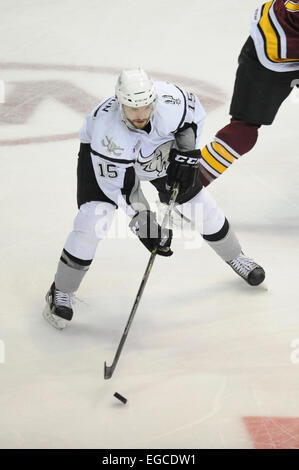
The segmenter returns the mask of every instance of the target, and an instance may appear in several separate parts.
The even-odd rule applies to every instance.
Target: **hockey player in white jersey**
[[[140,181],[149,181],[157,188],[161,202],[169,203],[171,190],[175,183],[179,183],[179,193],[177,199],[177,209],[188,214],[193,223],[196,212],[195,207],[201,203],[203,207],[202,236],[221,258],[226,262],[250,285],[258,285],[266,278],[263,268],[243,254],[240,244],[222,211],[200,181],[199,164],[201,153],[198,146],[205,118],[205,112],[197,96],[167,82],[153,82],[142,68],[122,72],[117,82],[115,95],[100,104],[87,116],[80,131],[80,146],[77,175],[77,200],[79,211],[74,222],[74,228],[67,238],[58,266],[54,281],[46,297],[47,304],[43,316],[56,328],[63,329],[73,317],[71,299],[73,293],[77,291],[94,258],[98,244],[105,234],[96,230],[98,223],[108,231],[116,209],[121,206],[131,219],[129,226],[146,248],[151,252],[155,249],[160,256],[171,256],[172,229],[160,227],[141,189]]]

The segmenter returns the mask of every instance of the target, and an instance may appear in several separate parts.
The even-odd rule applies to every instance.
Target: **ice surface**
[[[44,296],[53,278],[61,251],[75,215],[77,132],[84,117],[98,101],[113,94],[115,80],[122,67],[144,66],[157,79],[169,79],[196,90],[209,111],[201,144],[207,143],[218,129],[228,122],[228,109],[239,51],[248,34],[251,13],[260,2],[190,0],[183,5],[181,1],[105,1],[53,0],[49,2],[21,1],[13,0],[1,3],[0,47],[1,79],[5,84],[6,102],[0,105],[1,183],[1,297],[0,330],[1,350],[5,360],[0,362],[0,448],[252,448],[259,445],[252,432],[259,418],[298,419],[299,365],[291,343],[299,338],[298,241],[298,100],[290,98],[284,103],[274,125],[260,130],[260,138],[255,148],[209,189],[237,231],[245,251],[265,267],[267,274],[265,284],[255,289],[246,285],[206,245],[196,250],[184,249],[183,239],[174,240],[175,255],[170,259],[157,259],[113,378],[106,382],[103,377],[104,360],[111,363],[147,262],[148,254],[136,240],[106,239],[99,247],[96,258],[78,294],[85,303],[76,303],[73,324],[63,332],[54,330],[43,319]],[[115,390],[129,399],[125,407],[113,397]],[[151,188],[144,187],[153,204],[156,197]],[[286,440],[275,439],[275,447],[287,446]],[[297,432],[292,420],[291,435]]]

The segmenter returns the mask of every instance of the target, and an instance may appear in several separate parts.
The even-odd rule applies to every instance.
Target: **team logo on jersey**
[[[105,135],[106,143],[104,139],[103,138],[101,142],[104,147],[107,148],[108,153],[116,156],[120,156],[124,150],[125,149],[120,147],[114,142],[112,137],[110,138],[106,136]]]
[[[179,98],[175,98],[171,95],[162,95],[162,99],[163,98],[165,103],[168,104],[175,104],[179,105],[181,104],[181,100]]]
[[[165,143],[160,146],[148,157],[143,157],[140,150],[140,156],[138,157],[138,161],[143,171],[150,172],[157,172],[157,176],[163,173],[166,169],[168,161],[169,152],[172,146],[173,142],[174,141],[170,141]]]

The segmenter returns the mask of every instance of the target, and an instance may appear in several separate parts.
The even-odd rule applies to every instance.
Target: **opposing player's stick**
[[[115,369],[128,334],[131,325],[140,301],[155,259],[157,253],[157,249],[154,249],[152,252],[149,260],[144,274],[138,291],[127,323],[122,336],[117,350],[112,364],[111,366],[107,366],[106,361],[104,364],[104,378],[107,379],[111,378]],[[173,211],[174,206],[178,193],[179,188],[176,183],[172,191],[168,209],[163,219],[161,226],[163,228],[165,227],[169,219],[172,209]],[[163,247],[163,239],[161,244]],[[166,241],[164,239],[164,244]]]

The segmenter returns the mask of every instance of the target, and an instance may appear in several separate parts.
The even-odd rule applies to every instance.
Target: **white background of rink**
[[[242,421],[243,416],[273,416],[298,417],[299,363],[291,363],[292,341],[299,337],[298,242],[298,103],[289,99],[283,105],[273,126],[262,129],[255,149],[209,189],[236,229],[246,253],[261,263],[268,273],[265,284],[256,289],[246,286],[206,245],[197,250],[185,250],[183,240],[175,239],[172,259],[157,259],[118,366],[110,382],[103,379],[103,361],[111,363],[146,265],[148,254],[135,239],[123,240],[107,239],[99,246],[96,258],[78,294],[85,303],[76,303],[74,321],[65,332],[54,331],[41,317],[45,293],[53,279],[60,253],[77,210],[75,201],[77,140],[1,147],[1,172],[1,280],[0,339],[5,343],[5,363],[0,363],[0,448],[252,448],[253,444]],[[142,65],[145,69],[207,82],[223,91],[225,104],[209,113],[201,144],[209,142],[215,132],[228,122],[228,108],[233,86],[238,54],[248,35],[251,14],[260,0],[237,1],[173,0],[132,1],[52,0],[48,2],[1,0],[0,62],[81,65],[121,68]],[[84,117],[54,100],[46,99],[26,124],[0,125],[0,140],[42,135],[77,132]],[[116,75],[48,70],[18,70],[3,68],[0,78],[6,81],[66,79],[102,99],[113,94]],[[113,397],[115,390],[127,397],[128,403],[125,407]],[[156,196],[151,189],[145,190],[153,202]]]

